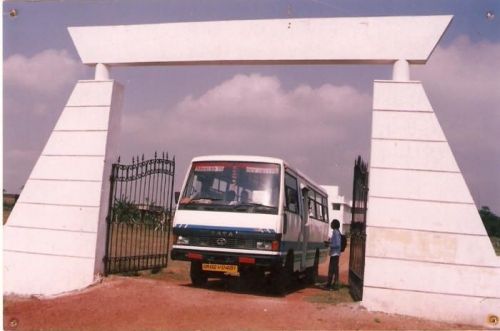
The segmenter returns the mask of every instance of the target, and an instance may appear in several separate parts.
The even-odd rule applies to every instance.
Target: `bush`
[[[500,239],[500,217],[496,215],[491,211],[489,207],[485,206],[483,206],[479,211],[482,220],[487,232],[490,237],[499,237]]]

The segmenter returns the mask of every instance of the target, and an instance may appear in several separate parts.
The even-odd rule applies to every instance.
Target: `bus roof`
[[[306,181],[318,191],[326,195],[328,195],[325,189],[318,184],[300,171],[296,168],[292,166],[287,162],[282,159],[271,157],[260,156],[244,155],[207,155],[193,158],[191,162],[208,161],[238,161],[255,162],[276,163],[282,165],[290,169],[295,173],[306,180]]]
[[[260,156],[240,155],[208,155],[206,156],[201,156],[193,158],[192,162],[205,161],[238,161],[263,162],[283,164],[285,162],[281,159],[277,158]]]

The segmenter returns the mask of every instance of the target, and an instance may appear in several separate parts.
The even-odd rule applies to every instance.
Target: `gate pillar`
[[[77,83],[30,176],[4,228],[4,293],[50,295],[83,288],[94,282],[96,275],[103,272],[103,263],[106,229],[107,200],[109,193],[109,175],[112,161],[115,159],[116,139],[119,132],[122,102],[123,87],[112,80],[90,80]]]
[[[490,314],[498,315],[500,311],[500,258],[495,253],[468,188],[421,83],[417,81],[374,81],[374,91],[367,229],[366,261],[364,279],[363,305],[369,309],[453,322],[489,325],[487,319]]]

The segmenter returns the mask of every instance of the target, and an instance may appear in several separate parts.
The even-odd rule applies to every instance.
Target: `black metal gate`
[[[149,269],[154,269],[166,267],[168,260],[169,238],[172,215],[172,198],[175,170],[175,157],[171,160],[163,153],[160,159],[155,152],[154,159],[146,160],[133,157],[132,164],[126,165],[118,163],[113,164],[110,179],[110,185],[109,206],[107,220],[106,254],[104,258],[105,274],[130,272]]]
[[[365,260],[366,232],[366,219],[368,191],[368,178],[369,174],[367,165],[359,156],[355,161],[353,187],[352,210],[352,217],[350,237],[350,250],[349,273],[349,284],[351,294],[355,300],[362,300],[363,292],[363,287]]]

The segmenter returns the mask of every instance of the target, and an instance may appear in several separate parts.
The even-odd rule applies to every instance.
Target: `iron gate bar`
[[[362,301],[363,290],[365,258],[366,240],[366,216],[367,212],[368,184],[369,173],[367,164],[359,156],[355,161],[354,169],[352,207],[351,211],[352,215],[351,225],[350,248],[349,275],[349,285],[351,294],[355,300]]]
[[[168,253],[172,215],[174,179],[175,175],[175,157],[170,161],[167,154],[163,153],[160,159],[156,152],[153,160],[144,160],[143,154],[141,162],[138,157],[132,159],[132,164],[126,165],[120,164],[120,157],[117,163],[113,164],[110,179],[110,186],[109,207],[107,219],[106,254],[104,259],[105,265],[105,274],[126,272],[165,267],[168,263]]]

